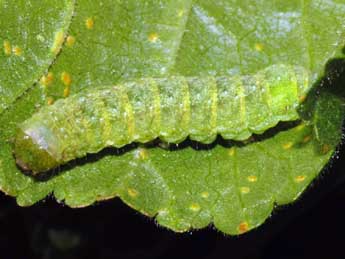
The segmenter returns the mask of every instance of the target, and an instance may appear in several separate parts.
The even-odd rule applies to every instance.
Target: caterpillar
[[[96,153],[106,147],[111,146],[118,148],[133,142],[145,143],[157,138],[170,143],[179,143],[188,137],[193,140],[207,144],[213,142],[219,133],[224,139],[245,140],[254,133],[259,134],[274,126],[280,121],[289,121],[298,119],[297,107],[302,102],[310,87],[310,72],[302,67],[282,64],[276,64],[259,71],[253,75],[231,76],[222,76],[218,77],[208,76],[193,77],[173,76],[165,78],[144,78],[118,84],[114,86],[86,90],[57,101],[52,105],[42,108],[30,118],[19,125],[16,133],[14,145],[14,153],[17,165],[24,170],[30,171],[34,174],[50,170],[71,160],[82,157],[89,153]]]

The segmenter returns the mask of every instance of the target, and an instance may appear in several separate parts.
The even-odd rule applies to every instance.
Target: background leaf
[[[27,118],[35,111],[35,107],[89,87],[95,87],[112,84],[129,78],[163,76],[179,74],[189,76],[250,74],[272,64],[280,63],[301,65],[311,70],[313,75],[312,83],[322,76],[326,61],[341,55],[340,50],[344,44],[345,23],[342,18],[345,11],[345,1],[234,1],[149,1],[103,1],[99,3],[82,0],[77,3],[67,39],[62,51],[49,71],[54,77],[50,85],[44,84],[35,86],[0,115],[0,186],[2,190],[16,197],[19,204],[25,206],[31,205],[52,192],[57,199],[72,207],[87,206],[96,201],[118,196],[130,206],[149,216],[155,216],[158,223],[177,231],[185,231],[191,228],[201,228],[213,222],[218,229],[229,234],[243,233],[260,224],[269,216],[275,204],[286,204],[297,198],[328,161],[335,147],[335,142],[330,143],[328,152],[319,152],[312,128],[307,124],[271,131],[251,142],[246,143],[218,142],[208,147],[191,143],[165,150],[157,147],[144,147],[130,146],[124,150],[108,149],[100,153],[74,162],[44,179],[35,179],[24,175],[16,168],[12,153],[11,139],[17,124]],[[332,137],[339,139],[340,112],[334,123]],[[311,98],[317,103],[319,99],[315,96]]]

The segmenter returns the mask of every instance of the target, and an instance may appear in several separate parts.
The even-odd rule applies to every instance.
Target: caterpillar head
[[[48,128],[43,125],[34,124],[27,128],[24,126],[18,128],[14,144],[14,152],[17,165],[21,168],[26,171],[31,171],[34,175],[40,172],[44,172],[54,168],[59,165],[59,161],[53,155],[56,148],[54,137],[50,132]]]

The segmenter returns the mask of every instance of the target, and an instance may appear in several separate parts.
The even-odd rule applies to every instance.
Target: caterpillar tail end
[[[14,155],[16,160],[16,164],[23,170],[29,172],[33,175],[36,175],[42,172],[48,171],[58,166],[59,162],[49,153],[47,148],[43,147],[35,137],[35,135],[31,135],[27,133],[21,129],[18,129],[15,140],[14,147]]]

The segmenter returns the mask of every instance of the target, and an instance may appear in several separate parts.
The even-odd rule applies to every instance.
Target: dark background
[[[114,199],[81,209],[72,209],[61,204],[57,204],[53,198],[49,198],[31,207],[22,208],[17,205],[14,199],[3,194],[0,195],[0,258],[20,259],[86,258],[98,259],[109,258],[166,258],[263,258],[267,259],[292,258],[345,258],[345,176],[344,172],[345,158],[345,146],[340,146],[338,154],[323,173],[316,179],[299,200],[290,205],[276,208],[272,216],[259,228],[241,236],[226,236],[216,230],[211,226],[205,229],[182,234],[177,234],[156,225],[153,220],[142,215],[126,206],[118,199]]]

